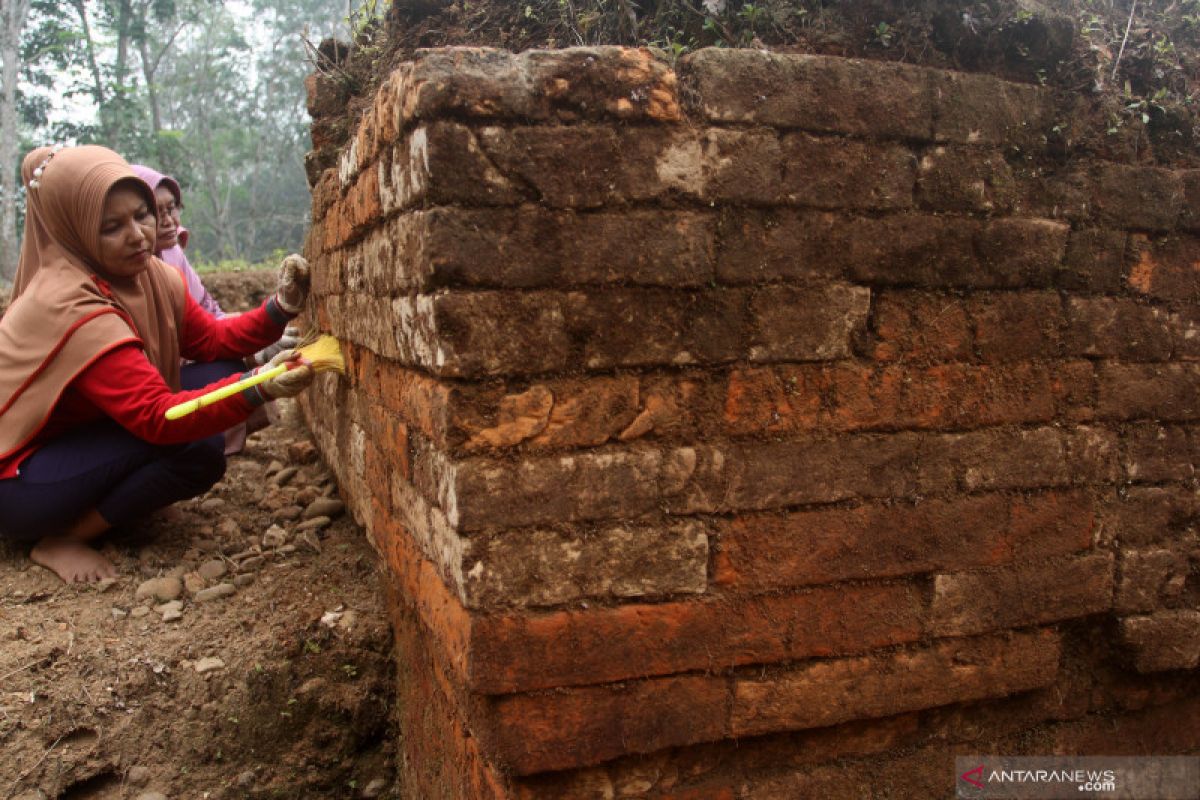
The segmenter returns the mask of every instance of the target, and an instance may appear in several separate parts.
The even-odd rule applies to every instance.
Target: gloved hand
[[[296,362],[289,370],[256,386],[260,393],[268,400],[293,397],[313,383],[315,373],[311,366],[303,362],[298,352],[289,349],[276,354],[268,363],[253,370],[251,374],[258,374],[286,362]]]
[[[308,262],[301,256],[297,254],[291,254],[284,258],[279,269],[276,297],[283,310],[289,314],[295,315],[302,310],[308,295],[310,280],[310,272]]]
[[[283,336],[276,342],[262,349],[249,358],[250,364],[257,365],[265,364],[284,350],[294,349],[300,340],[300,331],[298,327],[288,326],[285,330]]]

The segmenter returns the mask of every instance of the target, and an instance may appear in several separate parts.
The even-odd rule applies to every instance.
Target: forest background
[[[144,163],[176,177],[184,188],[184,226],[190,230],[189,259],[199,266],[260,261],[301,247],[310,203],[303,162],[309,144],[303,80],[312,69],[310,50],[326,36],[348,37],[376,7],[355,0],[185,0],[0,0],[0,287],[11,281],[18,256],[24,194],[19,178],[20,159],[31,148],[48,142],[95,143],[111,147],[132,163]]]

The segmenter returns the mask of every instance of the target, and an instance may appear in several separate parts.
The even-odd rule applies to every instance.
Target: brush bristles
[[[330,335],[320,335],[310,343],[298,348],[297,352],[310,362],[313,369],[319,372],[328,371],[345,372],[345,363],[338,340]]]

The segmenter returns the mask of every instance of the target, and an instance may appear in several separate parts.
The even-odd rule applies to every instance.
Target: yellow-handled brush
[[[167,420],[175,420],[192,413],[201,408],[235,395],[243,390],[267,381],[284,373],[290,368],[286,362],[170,408],[165,413]],[[331,335],[320,335],[314,339],[309,336],[309,343],[298,347],[296,352],[301,358],[301,363],[309,366],[316,372],[333,371],[345,373],[345,363],[338,340]]]

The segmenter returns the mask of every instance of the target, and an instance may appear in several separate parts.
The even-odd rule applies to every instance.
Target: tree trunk
[[[16,228],[16,214],[19,192],[17,167],[19,140],[17,125],[17,83],[21,64],[20,57],[21,35],[28,15],[30,0],[5,0],[0,6],[0,77],[3,86],[0,92],[0,276],[10,282],[15,275],[18,258],[18,240]]]

